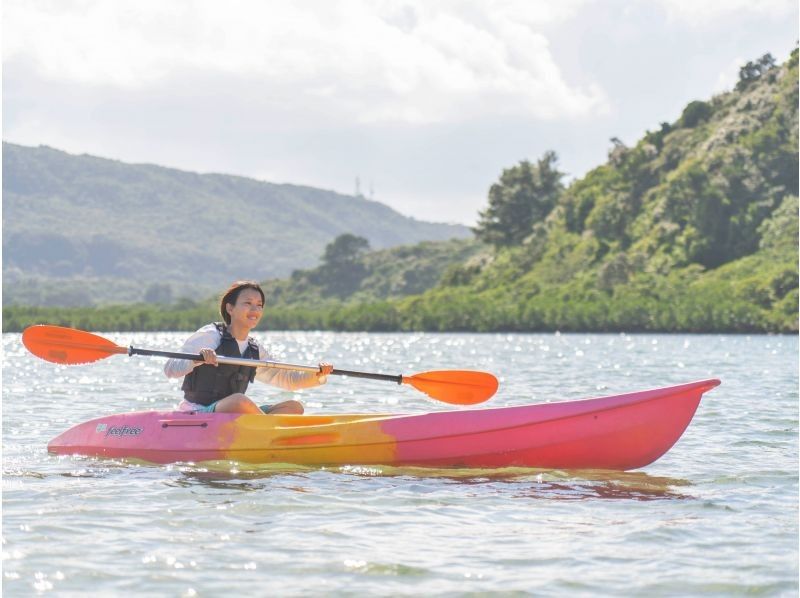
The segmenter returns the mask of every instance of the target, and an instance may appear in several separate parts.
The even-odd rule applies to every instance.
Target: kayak
[[[227,460],[253,464],[280,463],[303,465],[376,465],[485,468],[514,467],[629,470],[646,466],[660,457],[676,443],[693,417],[703,393],[721,383],[713,379],[664,388],[591,399],[497,408],[410,414],[277,415],[226,414],[148,411],[106,416],[73,427],[48,443],[50,453],[134,459],[155,463],[196,462]]]
[[[227,460],[253,464],[276,463],[307,465],[374,465],[487,468],[510,467],[629,470],[644,467],[659,458],[675,444],[689,424],[704,393],[720,384],[720,380],[710,379],[669,387],[598,398],[507,407],[409,414],[280,415],[227,414],[147,411],[112,415],[82,423],[55,437],[47,447],[53,454],[132,459],[159,464]]]

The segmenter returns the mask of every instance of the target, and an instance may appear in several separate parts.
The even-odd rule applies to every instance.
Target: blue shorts
[[[209,405],[201,405],[197,403],[193,403],[191,408],[192,413],[212,413],[216,410],[218,401],[215,401]],[[261,405],[259,408],[261,409],[262,413],[269,413],[276,405]]]
[[[189,402],[184,399],[179,408],[180,411],[189,411],[195,413],[214,413],[219,400],[212,403],[212,404],[205,406],[198,404]],[[270,412],[276,405],[265,404],[260,406],[261,411],[266,414]]]
[[[220,401],[216,401],[211,404],[206,406],[196,403],[192,403],[184,399],[177,409],[180,411],[196,413],[211,413],[215,412],[216,404]]]

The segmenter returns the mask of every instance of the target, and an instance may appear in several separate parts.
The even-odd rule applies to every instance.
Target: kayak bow
[[[522,406],[416,414],[308,415],[259,415],[170,412],[137,412],[103,417],[73,427],[52,440],[48,446],[50,453],[115,458],[132,458],[154,463],[230,460],[246,463],[283,463],[310,465],[376,464],[402,466],[491,468],[516,466],[542,468],[631,470],[653,463],[676,443],[690,422],[703,394],[720,384],[720,380],[710,379],[671,387],[592,399]]]

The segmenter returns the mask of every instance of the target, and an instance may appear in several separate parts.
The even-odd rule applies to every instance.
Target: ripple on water
[[[162,378],[158,360],[114,358],[75,368],[46,364],[24,353],[17,335],[3,335],[3,593],[9,596],[54,593],[189,595],[251,594],[254,588],[284,595],[345,593],[382,595],[488,593],[664,595],[735,594],[798,595],[798,386],[796,337],[542,334],[340,334],[316,333],[259,333],[286,361],[313,362],[325,357],[344,367],[358,362],[371,370],[392,372],[471,367],[491,370],[503,381],[493,406],[576,399],[719,376],[724,384],[706,396],[686,434],[664,458],[642,471],[624,473],[517,469],[461,470],[359,466],[310,468],[282,465],[254,466],[225,462],[161,466],[47,455],[46,442],[69,426],[105,414],[141,409],[170,409],[176,402],[180,383]],[[299,396],[312,412],[419,412],[450,408],[402,387],[342,378]],[[117,341],[167,350],[179,347],[183,334],[116,335]],[[256,397],[269,401],[273,391],[256,387]]]

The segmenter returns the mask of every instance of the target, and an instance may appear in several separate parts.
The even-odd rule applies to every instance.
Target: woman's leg
[[[219,413],[236,413],[261,414],[262,412],[258,406],[244,394],[240,393],[236,393],[217,401],[214,412]]]
[[[273,406],[267,411],[264,413],[271,414],[302,414],[304,410],[303,404],[295,400],[287,400]]]

